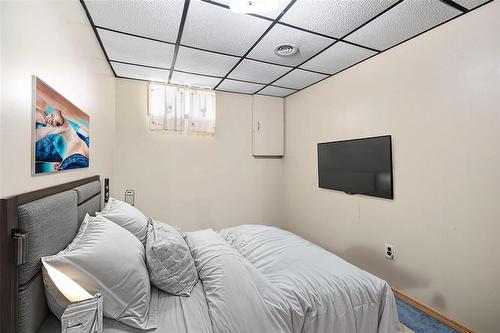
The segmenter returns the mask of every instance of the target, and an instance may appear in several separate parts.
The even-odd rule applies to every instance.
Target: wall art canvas
[[[34,94],[33,99],[33,110],[34,114],[33,129],[33,164],[32,168],[34,175],[43,174],[83,168],[89,168],[89,144],[90,140],[89,131],[90,120],[89,116],[44,82],[37,77],[33,77]]]

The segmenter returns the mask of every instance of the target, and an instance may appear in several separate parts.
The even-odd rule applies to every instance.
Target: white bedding
[[[253,225],[245,225],[223,230],[219,233],[238,250],[280,293],[288,302],[293,322],[292,332],[304,332],[391,333],[399,331],[396,305],[392,291],[386,282],[368,273],[314,244],[286,231],[272,227]]]
[[[398,321],[394,297],[390,288],[386,282],[352,265],[329,252],[293,234],[274,227],[251,225],[245,225],[222,230],[218,233],[208,230],[190,233],[186,235],[200,278],[190,297],[173,296],[161,292],[158,304],[159,327],[149,332],[162,333],[313,333],[393,333],[398,332]],[[104,320],[105,333],[132,332],[144,332],[111,320]],[[48,321],[40,332],[56,332],[57,322]]]

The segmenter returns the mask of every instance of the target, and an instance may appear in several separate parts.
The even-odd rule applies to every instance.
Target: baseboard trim
[[[437,320],[457,331],[461,333],[475,333],[474,331],[455,321],[448,318],[442,314],[431,308],[421,303],[407,295],[393,288],[394,296],[402,300],[418,309]]]

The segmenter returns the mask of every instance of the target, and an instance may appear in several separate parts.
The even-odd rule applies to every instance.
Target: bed
[[[289,232],[273,227],[257,225],[244,225],[215,231],[209,230],[187,233],[185,237],[198,270],[199,279],[189,297],[174,296],[157,290],[158,328],[147,332],[211,333],[220,332],[248,333],[311,332],[387,333],[398,332],[398,321],[395,302],[391,289],[386,282],[356,267],[327,251]],[[2,271],[8,267],[6,276],[2,272],[1,297],[6,310],[2,312],[2,332],[32,333],[60,331],[59,322],[48,310],[40,274],[40,258],[61,251],[72,241],[85,214],[94,214],[101,209],[101,188],[99,177],[91,177],[83,180],[2,200],[2,244],[18,247],[19,251],[2,252]],[[110,333],[142,331],[105,317],[104,332]],[[9,237],[15,233],[26,235],[27,245]],[[10,254],[23,264],[6,263]]]

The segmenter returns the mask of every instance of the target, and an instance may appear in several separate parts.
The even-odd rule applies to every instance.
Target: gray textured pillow
[[[102,211],[97,214],[101,215],[129,231],[134,235],[145,245],[148,225],[148,218],[143,213],[133,206],[129,205],[129,204],[111,197]]]
[[[192,289],[198,280],[198,276],[190,250],[181,233],[175,228],[169,225],[155,221],[150,221],[147,238],[146,247],[146,260],[149,271],[152,284],[166,292],[174,295],[185,296],[189,296]]]
[[[55,255],[42,258],[43,261],[60,271],[77,283],[92,295],[98,292],[103,294],[104,316],[116,320],[133,327],[143,329],[157,328],[157,310],[158,294],[156,289],[152,290],[146,265],[144,248],[140,241],[129,232],[101,216],[92,218],[87,215],[72,243],[64,250]],[[45,290],[49,307],[54,314],[59,317],[67,305],[65,297],[60,293],[44,271]]]

